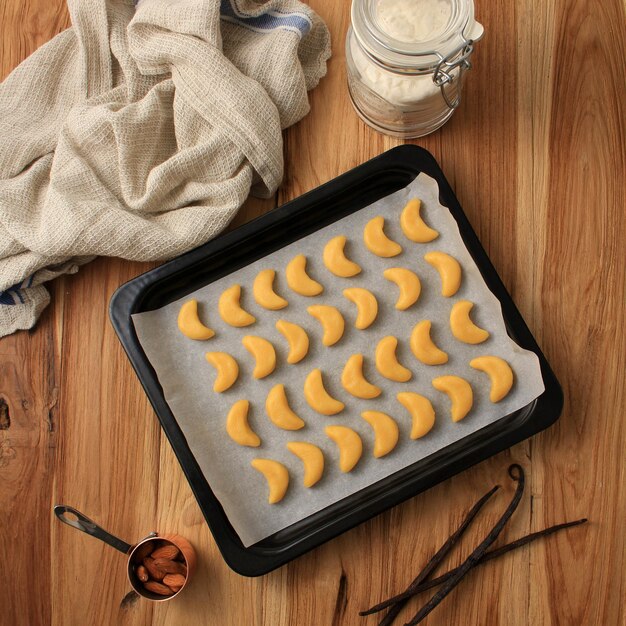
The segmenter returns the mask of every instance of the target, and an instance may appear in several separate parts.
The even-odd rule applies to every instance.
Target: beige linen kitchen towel
[[[43,283],[61,274],[73,272],[97,255],[117,256],[133,260],[159,260],[173,257],[210,239],[227,225],[250,192],[260,196],[272,196],[281,180],[283,169],[281,129],[299,121],[309,110],[307,95],[325,73],[331,47],[327,27],[311,9],[296,0],[270,0],[262,4],[248,0],[143,0],[135,7],[130,0],[68,0],[73,27],[57,36],[18,66],[0,86],[0,337],[33,325],[50,298]]]

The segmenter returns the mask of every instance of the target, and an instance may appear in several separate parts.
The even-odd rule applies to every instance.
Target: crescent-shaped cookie
[[[301,295],[309,297],[317,296],[323,292],[323,286],[319,283],[308,276],[306,269],[307,260],[305,256],[301,254],[293,258],[286,267],[285,274],[288,286],[295,292]]]
[[[376,348],[375,355],[375,361],[377,370],[386,378],[398,382],[408,382],[412,377],[412,372],[397,361],[396,350],[398,342],[397,338],[393,336],[387,336],[380,340]]]
[[[319,369],[315,369],[310,372],[305,380],[304,387],[304,393],[307,403],[316,411],[324,415],[334,415],[340,412],[344,409],[345,405],[341,402],[333,398],[324,388],[322,374]]]
[[[266,478],[269,489],[268,503],[275,504],[281,501],[285,495],[289,484],[289,474],[287,468],[281,463],[277,461],[269,459],[254,459],[251,463],[252,467],[261,473]]]
[[[374,431],[375,439],[373,454],[377,458],[383,457],[393,450],[397,444],[399,436],[399,431],[398,426],[394,419],[382,412],[378,411],[366,411],[361,413],[361,417],[370,424]]]
[[[344,318],[340,312],[336,307],[328,305],[312,305],[307,308],[307,312],[313,317],[319,321],[323,329],[323,336],[322,343],[326,346],[331,346],[337,343],[343,335],[345,326]]]
[[[473,404],[473,394],[471,386],[468,381],[458,376],[450,375],[434,378],[431,383],[437,390],[447,394],[451,401],[451,415],[453,422],[457,422],[463,419],[469,412]]]
[[[218,308],[220,315],[224,322],[234,327],[244,327],[252,324],[256,321],[254,316],[243,309],[240,304],[241,290],[241,285],[235,284],[224,291],[221,295],[218,302]]]
[[[378,397],[381,393],[381,389],[375,385],[368,382],[363,375],[363,364],[364,358],[362,354],[353,354],[347,361],[342,373],[341,380],[343,387],[353,396],[364,399],[370,399]]]
[[[346,278],[355,276],[361,272],[361,267],[356,263],[348,259],[345,255],[344,248],[347,240],[345,236],[336,236],[329,241],[324,248],[323,255],[323,261],[328,270],[337,276]]]
[[[328,437],[335,442],[339,449],[340,459],[339,463],[341,471],[345,473],[349,472],[355,467],[362,455],[362,441],[358,433],[350,428],[338,425],[334,425],[325,427],[325,431]]]
[[[470,366],[475,369],[484,372],[489,376],[491,383],[490,398],[491,402],[496,403],[506,397],[512,387],[514,378],[512,370],[510,366],[504,359],[494,356],[481,356],[470,361]]]
[[[287,449],[301,460],[304,466],[304,474],[303,483],[305,487],[309,488],[315,485],[321,479],[324,469],[324,456],[322,450],[316,445],[306,442],[294,442],[287,443]]]
[[[438,365],[446,363],[448,359],[447,353],[441,350],[435,345],[430,336],[431,324],[430,320],[424,320],[416,324],[412,332],[410,340],[410,346],[415,357],[423,363],[429,365]]]
[[[427,398],[419,394],[410,392],[402,392],[397,394],[396,398],[409,413],[412,419],[412,427],[410,435],[411,439],[417,439],[423,437],[431,431],[435,423],[435,412],[431,403]]]
[[[459,262],[451,256],[443,252],[436,251],[425,254],[424,259],[437,270],[440,276],[442,286],[441,295],[445,297],[450,297],[456,294],[461,284],[462,271]]]
[[[470,318],[470,312],[474,305],[471,301],[462,300],[455,303],[451,309],[450,318],[450,326],[453,336],[460,341],[469,344],[478,344],[483,342],[489,338],[489,332],[475,325]]]
[[[305,422],[290,408],[287,398],[284,386],[283,384],[276,384],[270,391],[267,396],[265,406],[267,415],[274,424],[280,428],[286,430],[299,430],[305,426]]]
[[[355,328],[362,330],[368,328],[376,319],[378,312],[378,303],[376,297],[368,290],[364,288],[352,287],[343,290],[343,295],[357,306],[357,317],[355,321]]]
[[[309,348],[309,338],[305,330],[300,326],[294,323],[288,322],[284,320],[278,320],[275,325],[277,329],[287,340],[289,344],[289,353],[287,357],[287,362],[292,365],[299,362],[307,355]]]
[[[421,284],[418,276],[413,272],[405,268],[394,267],[386,270],[382,273],[386,279],[395,283],[399,288],[399,295],[395,305],[396,310],[406,310],[418,300],[421,290]]]
[[[261,337],[250,335],[242,337],[242,343],[246,349],[254,358],[256,363],[253,372],[253,378],[260,379],[266,377],[274,371],[276,364],[276,354],[273,345],[267,340]]]
[[[214,392],[220,393],[229,389],[237,380],[239,373],[239,368],[235,359],[229,354],[225,352],[209,352],[205,354],[206,360],[217,369],[217,376],[215,380],[213,388]]]
[[[228,434],[232,440],[242,446],[253,447],[258,447],[261,443],[259,436],[251,429],[248,422],[249,403],[246,399],[237,401],[233,404],[227,416],[226,429]]]
[[[191,299],[182,305],[178,315],[177,321],[178,327],[181,333],[188,338],[195,340],[207,340],[213,337],[215,333],[212,329],[204,325],[200,320],[198,314],[198,305],[197,300]]]
[[[369,221],[365,226],[363,236],[365,245],[370,252],[380,257],[386,258],[396,256],[402,252],[402,247],[396,242],[387,237],[384,231],[384,225],[385,219],[381,216],[377,216]]]
[[[420,214],[421,206],[421,201],[415,197],[408,202],[401,213],[400,222],[403,232],[407,238],[414,242],[421,243],[427,243],[436,239],[439,235],[438,231],[434,230],[425,223]]]
[[[273,284],[275,277],[275,271],[272,269],[266,269],[259,272],[256,277],[253,284],[253,295],[256,302],[262,307],[269,310],[279,310],[288,306],[288,302],[274,291]]]

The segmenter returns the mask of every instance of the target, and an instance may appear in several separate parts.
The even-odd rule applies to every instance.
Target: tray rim
[[[185,474],[221,553],[229,567],[241,575],[258,576],[270,572],[336,536],[473,465],[547,428],[557,420],[563,407],[563,393],[555,375],[487,255],[436,160],[426,149],[410,144],[404,144],[387,151],[316,188],[192,250],[132,279],[118,288],[110,300],[109,309],[110,320]],[[425,164],[430,171],[426,173],[437,180],[442,204],[448,207],[458,224],[461,236],[488,286],[500,302],[507,328],[514,328],[515,340],[523,347],[534,352],[539,360],[546,391],[527,406],[495,423],[500,426],[506,422],[507,429],[493,434],[469,450],[457,452],[453,459],[441,467],[429,467],[431,456],[345,499],[353,503],[351,511],[345,512],[302,538],[294,537],[289,545],[268,548],[265,540],[246,549],[237,536],[190,451],[185,438],[165,399],[156,374],[139,343],[131,317],[159,284],[176,279],[176,275],[245,240],[264,228],[270,228],[305,210],[312,202],[336,195],[343,186],[388,169],[399,168],[418,175]],[[340,512],[345,501],[340,501],[302,521],[318,517],[330,509]],[[374,501],[367,500],[363,494],[381,492]],[[396,486],[393,490],[386,489],[380,484],[389,481]],[[365,501],[355,505],[360,496]],[[420,465],[420,470],[407,471]],[[281,530],[273,536],[286,534]],[[472,434],[484,433],[487,428]]]

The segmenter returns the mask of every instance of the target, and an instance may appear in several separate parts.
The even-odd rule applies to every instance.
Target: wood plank
[[[61,365],[64,282],[62,278],[51,289],[53,303],[44,311],[38,328],[31,332],[20,332],[0,340],[0,561],[4,574],[11,572],[11,579],[0,586],[0,604],[3,620],[11,624],[44,624],[50,621],[52,601],[50,591],[53,575],[53,552],[51,544],[50,515],[60,418],[59,407]],[[67,13],[60,2],[44,3],[39,7],[26,3],[4,2],[0,7],[0,81],[25,58],[67,25]]]
[[[65,4],[62,0],[53,0],[49,2],[42,0],[37,0],[30,2],[23,2],[5,1],[0,6],[0,26],[3,36],[0,42],[0,80],[2,80],[22,61],[54,36],[70,25],[69,13]]]
[[[626,169],[626,106],[624,102],[626,43],[626,21],[623,3],[556,2],[555,8],[553,85],[548,150],[552,156],[548,168],[549,187],[546,218],[541,224],[546,244],[537,296],[543,320],[545,348],[563,385],[566,398],[565,411],[558,425],[533,441],[533,459],[539,460],[534,476],[536,488],[534,523],[537,527],[558,517],[590,516],[592,523],[587,529],[539,547],[531,567],[532,613],[538,623],[624,624],[624,599],[626,595],[623,558],[626,553],[623,523],[626,518],[626,486],[624,462],[626,431],[622,417],[626,403],[624,393],[626,342],[624,326],[626,262],[624,211],[626,207],[624,176]]]
[[[5,573],[11,572],[11,582],[0,586],[0,602],[3,618],[9,623],[43,624],[48,620],[51,610],[50,594],[52,554],[49,519],[54,476],[53,471],[59,432],[59,405],[61,337],[54,319],[62,317],[63,300],[59,297],[55,305],[44,311],[40,327],[32,334],[21,332],[0,341],[0,503],[0,562]],[[53,296],[63,290],[61,280],[53,291]]]

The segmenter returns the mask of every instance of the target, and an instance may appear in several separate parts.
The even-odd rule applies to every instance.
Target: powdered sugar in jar
[[[347,34],[346,49],[349,91],[356,111],[366,123],[384,133],[407,138],[423,136],[442,126],[450,117],[459,103],[465,73],[471,66],[469,60],[475,43],[483,34],[483,27],[474,20],[473,0],[352,0],[352,24]]]

